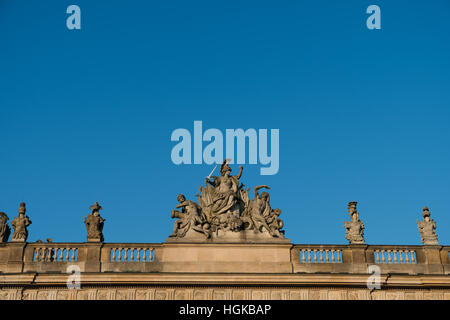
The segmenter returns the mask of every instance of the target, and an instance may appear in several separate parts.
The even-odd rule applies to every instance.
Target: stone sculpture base
[[[167,238],[166,241],[168,243],[290,243],[289,239],[271,236],[265,229],[263,232],[256,232],[253,230],[246,230],[238,232],[218,230],[218,232],[212,233],[210,238],[206,238],[205,235],[194,230],[190,229],[183,238]]]
[[[210,243],[164,243],[163,247],[161,259],[162,272],[191,273],[280,273],[292,273],[292,268],[290,252],[292,245],[287,243],[271,244],[248,244],[236,243],[220,244]]]
[[[427,237],[423,238],[422,243],[423,241],[423,245],[439,245],[437,238],[438,237]]]
[[[11,239],[10,243],[11,242],[26,242],[26,240],[24,239]]]

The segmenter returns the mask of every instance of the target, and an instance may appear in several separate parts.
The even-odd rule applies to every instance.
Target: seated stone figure
[[[272,231],[273,236],[278,237],[284,237],[285,232],[286,231],[282,230],[284,223],[279,217],[281,214],[281,210],[277,208],[272,210],[271,211],[271,215],[269,215],[266,219],[267,223]]]
[[[208,177],[205,181],[206,185],[210,184],[213,188],[209,189],[211,201],[210,208],[210,215],[212,216],[230,212],[239,214],[238,198],[239,182],[240,176],[241,178],[243,168],[240,166],[240,173],[236,176],[230,175],[231,169],[226,160],[224,161],[220,168],[220,177],[213,176],[212,182]]]
[[[176,198],[179,202],[176,208],[181,208],[182,211],[172,210],[171,218],[179,218],[174,224],[174,228],[173,232],[169,237],[183,238],[190,229],[192,229],[203,234],[209,239],[208,225],[205,221],[201,214],[201,210],[197,203],[193,201],[187,200],[183,194],[181,194]]]
[[[198,187],[201,194],[197,196],[202,212],[209,223],[211,227],[211,232],[217,232],[218,230],[238,232],[242,229],[241,213],[243,210],[243,204],[239,194],[243,185],[239,186],[239,180],[242,174],[243,168],[241,167],[238,175],[234,176],[231,175],[231,169],[228,163],[229,159],[224,161],[220,167],[220,177],[214,176],[210,176],[205,179],[206,187]]]

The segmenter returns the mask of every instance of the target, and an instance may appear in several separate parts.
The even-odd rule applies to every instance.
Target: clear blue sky
[[[416,223],[425,205],[429,206],[432,216],[437,222],[440,243],[450,245],[450,4],[449,0],[417,1],[210,1],[98,1],[76,0],[16,1],[0,0],[0,210],[14,218],[21,201],[26,201],[30,220],[30,241],[51,237],[55,241],[87,241],[83,218],[90,212],[89,206],[98,200],[103,207],[102,216],[106,219],[104,233],[106,242],[163,242],[172,230],[171,210],[175,208],[177,195],[182,192],[191,200],[213,165],[174,165],[170,159],[172,131],[177,128],[193,129],[193,120],[202,120],[204,128],[269,128],[280,128],[280,171],[274,176],[260,176],[259,165],[246,165],[241,179],[247,186],[270,185],[272,206],[281,208],[287,236],[295,243],[346,243],[343,221],[348,220],[347,201],[358,201],[359,214],[366,226],[366,242],[370,244],[420,244]],[[66,9],[72,3],[81,7],[82,30],[69,31],[66,27]],[[367,30],[365,9],[373,3],[381,7],[381,30]]]

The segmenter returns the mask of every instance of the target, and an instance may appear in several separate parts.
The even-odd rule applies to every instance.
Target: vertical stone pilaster
[[[84,272],[101,272],[101,250],[103,246],[103,243],[99,242],[87,242],[89,243],[85,243],[85,245],[84,256],[79,258],[82,258],[85,263],[84,266]]]
[[[352,272],[357,273],[366,273],[367,271],[367,267],[368,263],[366,255],[367,248],[368,246],[364,244],[355,244],[353,245],[349,245],[350,253],[350,258],[348,255],[347,258],[352,260],[348,262],[352,264]]]
[[[21,273],[23,270],[23,261],[25,248],[27,243],[23,242],[12,242],[8,243],[8,259],[7,263],[6,270],[9,273]]]
[[[149,289],[148,295],[148,299],[151,300],[155,300],[155,289],[151,289],[150,291]],[[193,298],[193,289],[192,291],[192,300]]]

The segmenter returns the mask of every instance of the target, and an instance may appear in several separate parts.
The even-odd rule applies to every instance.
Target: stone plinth
[[[162,265],[162,272],[167,272],[188,273],[192,272],[209,273],[292,273],[292,266],[290,258],[290,252],[292,245],[288,243],[254,243],[250,244],[240,243],[223,243],[219,244],[211,243],[163,243],[162,256],[160,261]]]

